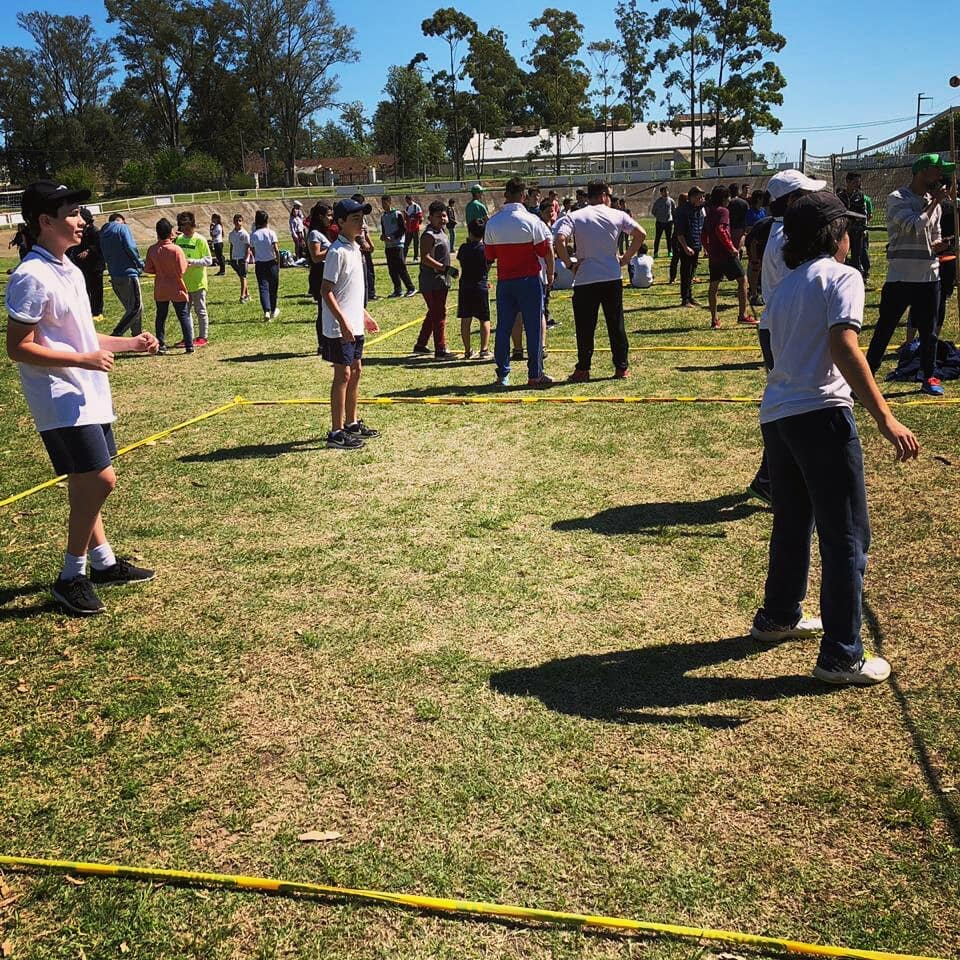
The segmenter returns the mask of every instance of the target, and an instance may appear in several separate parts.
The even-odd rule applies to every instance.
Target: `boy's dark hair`
[[[542,212],[553,208],[554,200],[548,197],[540,201],[538,209]]]
[[[455,204],[455,198],[451,198],[447,201],[447,205],[450,206]]]
[[[710,201],[713,206],[721,206],[732,196],[727,188],[717,184],[712,190],[710,196]]]
[[[191,211],[185,211],[177,214],[177,224],[179,228],[185,225],[196,227],[196,223],[194,213]]]
[[[732,199],[738,197],[740,192],[739,185],[735,184],[731,184],[726,190],[728,197]]]
[[[648,248],[646,243],[642,243],[638,250],[638,255],[643,256],[648,255]]]
[[[162,218],[156,222],[155,228],[158,240],[168,239],[172,234],[174,230],[174,225],[166,218]]]
[[[472,237],[483,240],[485,228],[487,222],[485,218],[481,217],[468,222],[468,234]]]
[[[512,177],[506,181],[504,188],[505,195],[510,196],[523,196],[527,190],[525,181],[520,177]]]
[[[235,213],[233,216],[233,221],[235,224],[238,219],[242,220],[244,216],[240,213]]]
[[[695,196],[701,196],[705,195],[703,190],[697,186],[692,186],[687,192],[687,198],[689,199]]]
[[[435,214],[446,212],[446,204],[441,200],[433,200],[428,207],[428,215],[432,216]]]
[[[113,212],[108,218],[108,222],[112,223],[118,220],[125,220],[123,214],[118,212]]]
[[[835,255],[844,236],[848,229],[848,217],[840,217],[821,227],[813,234],[794,234],[787,237],[782,251],[784,262],[791,270],[803,263],[825,254],[831,256]]]
[[[269,216],[267,212],[263,210],[258,210],[255,214],[254,224],[257,229],[265,227],[269,221]]]
[[[365,202],[364,195],[358,192],[352,195],[351,199],[361,204]]]
[[[385,193],[381,196],[381,200],[385,200],[390,201],[392,202],[393,196],[387,193]]]
[[[587,196],[588,200],[595,199],[601,197],[604,193],[611,194],[610,185],[604,181],[600,180],[596,180],[587,183]]]
[[[764,191],[757,189],[752,192],[751,197],[751,203],[756,203],[759,201],[761,206],[763,205],[764,195]]]

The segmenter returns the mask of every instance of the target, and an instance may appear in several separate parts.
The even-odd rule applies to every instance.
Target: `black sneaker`
[[[459,359],[456,353],[444,350],[434,352],[434,358],[438,360],[452,360]]]
[[[115,565],[101,570],[91,568],[90,579],[94,584],[103,586],[114,585],[124,585],[132,583],[144,583],[153,580],[156,574],[154,570],[136,566],[129,558],[117,557]]]
[[[55,600],[72,613],[85,616],[99,614],[105,611],[105,606],[96,593],[90,580],[82,575],[65,581],[61,576],[52,586],[52,594]]]
[[[559,321],[556,320],[552,318],[546,321],[546,328],[551,329],[559,325]]]
[[[369,439],[377,438],[381,435],[379,431],[373,428],[368,427],[361,419],[354,423],[347,425],[343,428],[343,432],[354,438]]]
[[[518,350],[513,350],[511,354],[511,360],[524,360],[524,354],[522,349]]]
[[[772,506],[773,503],[772,490],[770,483],[764,483],[756,478],[748,485],[748,493],[757,498]]]
[[[328,433],[326,445],[329,448],[345,450],[352,450],[364,448],[364,441],[358,437],[352,436],[343,430],[334,432],[332,431]]]
[[[429,348],[425,347],[420,347],[415,345],[411,353],[415,356],[430,356],[434,353]]]

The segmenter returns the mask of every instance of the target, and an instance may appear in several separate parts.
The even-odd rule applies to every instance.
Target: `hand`
[[[133,351],[140,352],[147,352],[151,354],[156,354],[159,347],[159,342],[155,336],[148,332],[144,332],[133,339],[132,344]]]
[[[628,266],[631,258],[624,254],[619,259],[619,263],[621,267]]]
[[[114,352],[100,349],[89,353],[82,354],[83,361],[80,365],[82,368],[99,372],[110,372],[114,365]]]
[[[684,254],[689,257],[693,257],[695,253],[693,249],[688,246],[684,246],[683,249]]]
[[[351,330],[347,327],[344,324],[341,328],[341,336],[340,338],[342,342],[351,343],[355,341],[355,337]]]
[[[953,242],[953,238],[946,238],[934,243],[932,247],[933,252],[938,254],[951,249]]]
[[[80,252],[76,255],[76,259],[81,260],[85,259],[89,256],[89,251],[85,250]]]
[[[902,462],[917,458],[920,450],[919,442],[911,431],[897,420],[892,414],[888,414],[879,424],[880,433],[895,447],[897,461]]]
[[[378,324],[368,313],[364,318],[364,327],[367,332],[372,333],[377,333],[380,329]]]

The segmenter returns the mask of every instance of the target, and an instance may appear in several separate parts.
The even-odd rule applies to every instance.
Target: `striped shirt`
[[[540,257],[545,257],[551,246],[552,236],[550,230],[539,217],[532,214],[520,203],[507,203],[488,220],[484,235],[485,256],[488,262],[498,261],[498,281],[540,276]]]
[[[890,193],[887,200],[888,259],[887,282],[905,282],[920,283],[933,282],[939,280],[939,263],[937,254],[933,252],[933,245],[941,240],[941,208],[937,204],[930,213],[923,213],[930,200],[929,196],[922,196],[915,193],[907,186]]]

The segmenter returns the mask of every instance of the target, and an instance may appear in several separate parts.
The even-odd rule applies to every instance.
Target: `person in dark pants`
[[[653,257],[658,257],[661,238],[666,237],[666,249],[671,252],[673,247],[674,215],[677,208],[677,203],[669,194],[669,187],[665,185],[660,187],[659,195],[652,205],[650,214],[655,217],[656,224]]]
[[[104,292],[103,275],[105,264],[100,247],[98,229],[95,225],[93,216],[87,208],[83,207],[80,212],[85,224],[80,244],[67,251],[67,256],[82,272],[86,286],[92,314],[95,320],[102,317],[104,305]]]
[[[670,247],[671,257],[669,267],[669,284],[676,282],[682,254],[677,239],[675,232]],[[688,193],[683,192],[678,195],[677,206],[677,210],[685,205],[688,201]],[[676,224],[674,220],[674,228]]]
[[[849,247],[847,228],[849,213],[837,196],[821,190],[799,199],[784,214],[784,262],[791,271],[768,298],[762,347],[769,374],[760,410],[760,420],[774,489],[773,520],[763,604],[754,619],[750,634],[759,641],[773,643],[823,634],[813,676],[827,683],[869,685],[884,682],[891,672],[888,661],[864,652],[861,634],[863,582],[870,539],[862,450],[852,409],[854,393],[902,462],[918,457],[919,445],[912,432],[895,419],[875,383],[858,345],[858,334],[863,322],[864,288],[860,273],[844,263]],[[804,620],[801,605],[806,595],[813,528],[818,534],[822,571],[819,618]]]
[[[622,267],[628,264],[646,238],[646,232],[625,211],[611,207],[610,186],[602,181],[592,181],[587,188],[588,205],[563,217],[557,226],[555,246],[558,258],[570,269],[574,271],[573,306],[578,355],[577,364],[569,379],[574,382],[589,381],[598,313],[601,307],[606,321],[614,367],[614,377],[620,379],[628,376],[628,343],[624,325]],[[620,233],[627,233],[631,238],[630,246],[622,256],[618,255],[618,238]],[[576,246],[577,260],[574,266],[568,246],[571,237]]]
[[[278,305],[279,271],[279,248],[277,235],[269,226],[269,216],[266,211],[258,210],[255,215],[254,224],[255,228],[250,238],[250,246],[253,252],[255,263],[255,273],[264,321],[278,318],[280,313]]]
[[[375,269],[373,259],[373,244],[365,221],[364,223],[359,240],[359,244],[364,264],[365,297],[364,306],[370,301],[379,299],[376,293]],[[358,193],[352,195],[351,199],[362,206],[366,204],[364,195]]]
[[[949,252],[953,239],[943,240],[941,233],[941,204],[948,196],[943,177],[953,176],[954,164],[944,160],[937,154],[924,154],[913,163],[911,184],[889,194],[887,202],[888,258],[887,278],[882,289],[878,322],[867,352],[867,360],[873,374],[878,371],[895,328],[909,306],[912,324],[919,330],[921,345],[922,393],[943,397],[944,391],[939,379],[934,376],[937,339],[936,327],[939,317],[940,285],[939,254]]]
[[[863,192],[861,174],[856,171],[850,171],[845,175],[845,188],[837,192],[838,197],[847,209],[860,216],[851,220],[850,233],[850,264],[860,272],[866,282],[869,275],[870,264],[869,260],[867,227],[872,209],[872,204],[868,210],[868,199]]]
[[[705,200],[705,194],[699,187],[693,186],[688,193],[687,203],[678,210],[675,217],[675,240],[680,256],[680,294],[682,307],[696,306],[692,292],[693,278],[696,272],[701,248],[701,237],[705,214],[703,208]]]
[[[388,270],[393,287],[391,298],[398,298],[402,296],[401,285],[405,286],[407,298],[416,296],[416,289],[410,277],[404,258],[404,249],[406,230],[404,213],[393,208],[392,196],[385,194],[381,198],[382,214],[380,219],[381,236],[384,246]]]

